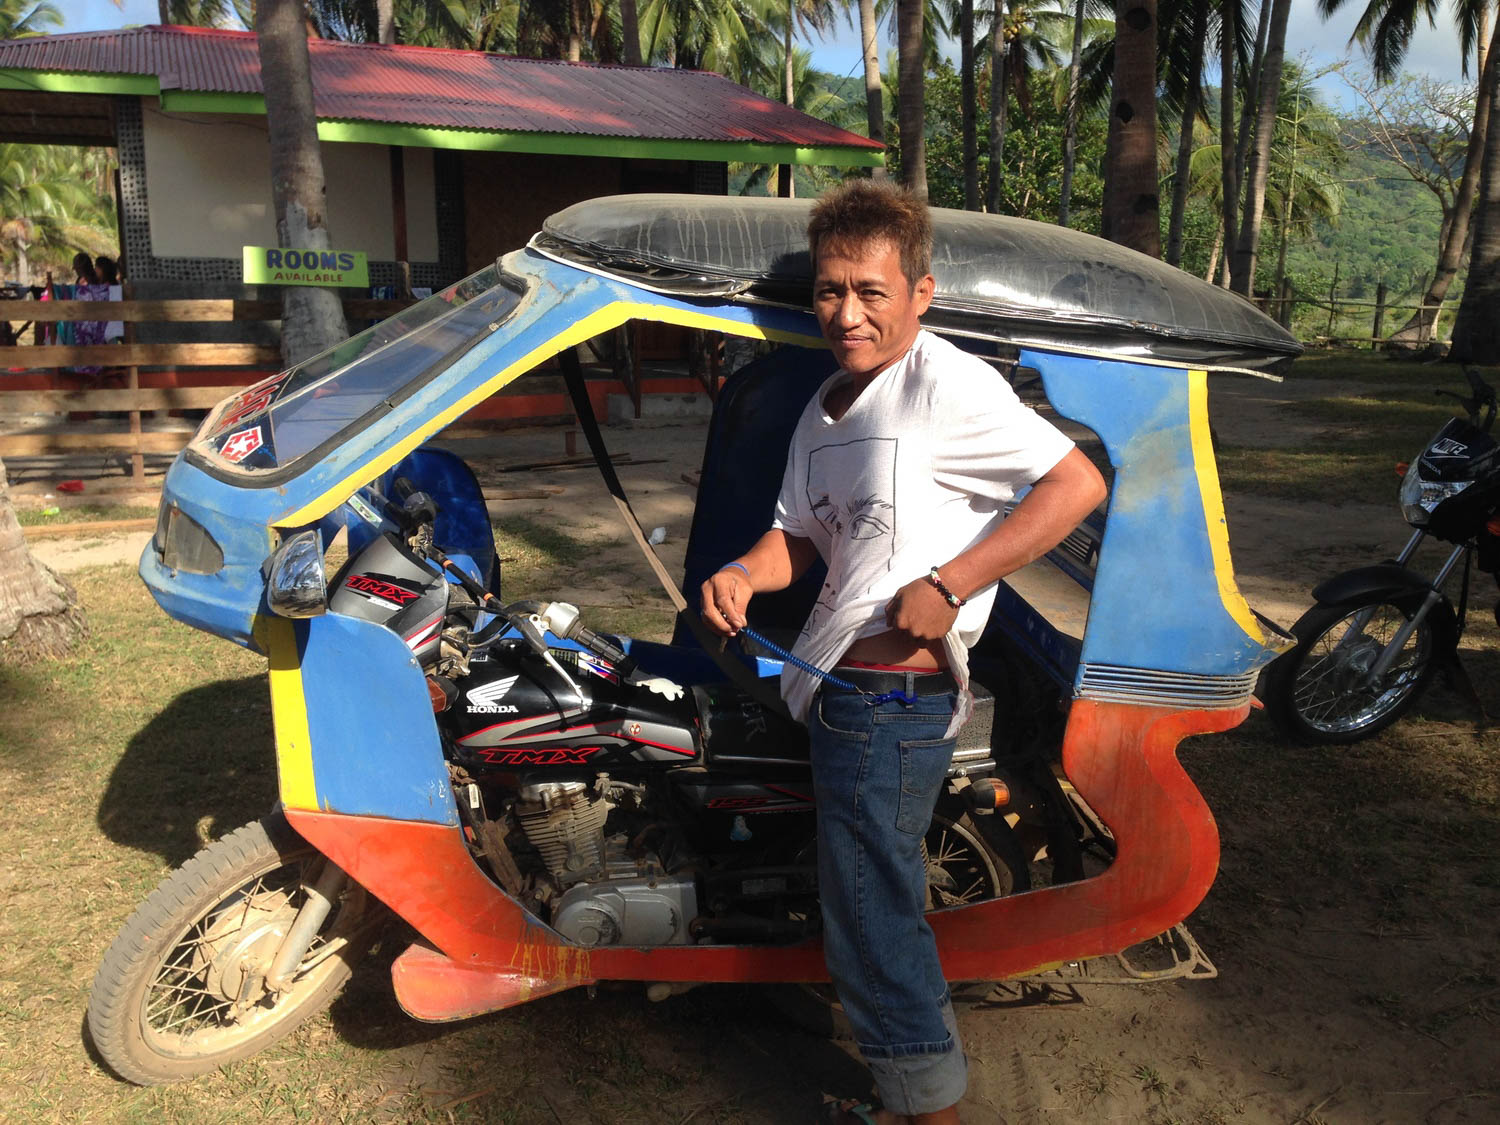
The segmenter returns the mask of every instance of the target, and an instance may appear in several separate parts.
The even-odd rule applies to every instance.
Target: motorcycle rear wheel
[[[382,918],[379,906],[357,885],[347,884],[283,993],[266,992],[260,979],[326,860],[278,814],[246,825],[208,846],[165,879],[132,916],[103,959],[92,986],[87,1022],[92,1041],[105,1061],[120,1076],[139,1085],[165,1084],[193,1078],[262,1050],[329,1005],[374,937]]]
[[[1031,889],[1030,874],[1020,846],[1008,824],[997,815],[978,817],[956,802],[946,801],[940,804],[924,840],[928,860],[929,886],[935,910],[1004,896]],[[783,984],[769,986],[768,996],[774,1006],[793,1023],[822,1038],[851,1041],[854,1032],[831,984]]]
[[[1399,719],[1419,697],[1435,670],[1437,644],[1430,617],[1422,619],[1380,684],[1368,684],[1366,673],[1402,625],[1414,615],[1423,600],[1418,595],[1354,604],[1313,606],[1291,628],[1299,643],[1267,668],[1263,698],[1269,715],[1282,731],[1302,742],[1318,744],[1349,744],[1375,735]],[[1367,612],[1371,615],[1363,627],[1355,631],[1356,618]]]

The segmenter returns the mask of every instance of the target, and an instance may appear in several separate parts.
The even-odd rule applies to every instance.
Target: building
[[[883,163],[882,146],[767,99],[712,73],[524,59],[469,51],[312,40],[309,47],[334,246],[368,253],[372,285],[397,284],[397,261],[409,261],[413,285],[435,287],[451,282],[525,242],[546,215],[583,198],[620,192],[671,191],[723,194],[729,162],[871,166]],[[154,26],[0,41],[0,138],[10,141],[114,146],[118,150],[121,248],[137,296],[241,296],[241,246],[276,245],[265,112],[255,34],[212,29]]]

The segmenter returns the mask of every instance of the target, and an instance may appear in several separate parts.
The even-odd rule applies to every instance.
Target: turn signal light
[[[983,778],[974,782],[970,788],[975,807],[999,809],[1009,805],[1011,798],[1011,794],[1007,784],[1002,780],[995,778]]]
[[[435,713],[443,712],[450,706],[456,693],[456,689],[448,682],[436,676],[428,676],[426,680],[433,709]]]

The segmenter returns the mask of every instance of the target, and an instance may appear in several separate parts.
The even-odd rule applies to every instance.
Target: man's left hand
[[[951,629],[959,611],[950,606],[940,592],[924,577],[914,580],[901,588],[886,606],[886,623],[893,629],[907,634],[917,640],[928,641],[942,639]]]

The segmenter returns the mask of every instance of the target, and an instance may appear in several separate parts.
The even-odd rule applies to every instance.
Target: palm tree
[[[874,0],[858,0],[858,12],[861,37],[866,100],[867,131],[870,139],[883,143],[885,139],[884,95],[882,86],[878,45],[878,26],[876,18]],[[876,178],[885,178],[887,174],[882,166],[872,172]]]
[[[61,12],[48,0],[0,0],[0,39],[8,40],[47,34],[49,30],[62,27],[63,23]]]
[[[1272,5],[1266,49],[1257,84],[1259,104],[1256,115],[1254,142],[1249,152],[1245,172],[1245,200],[1230,266],[1231,290],[1249,298],[1252,292],[1258,257],[1272,138],[1274,132],[1285,51],[1285,40],[1291,0],[1270,0]]]
[[[1174,74],[1185,82],[1179,117],[1179,141],[1165,261],[1176,267],[1181,259],[1183,227],[1189,184],[1188,172],[1193,150],[1193,134],[1201,103],[1201,78],[1207,35],[1210,0],[1190,0],[1191,22],[1186,73],[1174,68]]]
[[[1468,76],[1470,53],[1474,54],[1475,72],[1481,76],[1469,136],[1468,155],[1450,216],[1446,215],[1436,269],[1416,312],[1390,339],[1424,343],[1429,339],[1441,307],[1461,265],[1463,252],[1468,240],[1482,171],[1494,80],[1487,70],[1493,53],[1489,24],[1491,19],[1489,0],[1459,0],[1453,8],[1460,35],[1462,74]],[[1408,45],[1419,19],[1425,18],[1430,26],[1437,20],[1438,0],[1369,0],[1351,37],[1366,49],[1377,81],[1390,82],[1398,73]],[[1325,17],[1342,7],[1343,0],[1318,0]]]
[[[1484,135],[1484,149],[1477,196],[1478,203],[1467,280],[1452,336],[1450,358],[1466,362],[1489,364],[1500,362],[1500,319],[1494,312],[1500,305],[1500,113],[1494,112],[1494,100],[1500,93],[1500,21],[1496,21],[1496,31],[1491,40],[1480,89],[1488,91],[1491,104]]]
[[[272,189],[280,247],[332,248],[326,220],[326,189],[317,134],[308,49],[302,6],[297,0],[257,0],[256,29],[271,151]],[[286,286],[283,291],[282,354],[288,366],[328,349],[348,335],[340,298],[334,290],[313,286]]]
[[[1102,236],[1158,258],[1161,254],[1157,160],[1156,90],[1157,72],[1157,0],[1118,0],[1110,117],[1106,153],[1106,183],[1101,220]]]
[[[924,86],[925,68],[924,49],[924,0],[896,0],[898,26],[900,159],[903,181],[912,192],[924,200],[927,195],[925,139]]]

